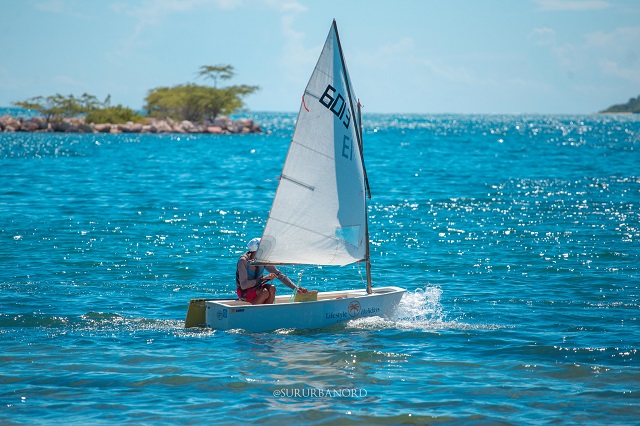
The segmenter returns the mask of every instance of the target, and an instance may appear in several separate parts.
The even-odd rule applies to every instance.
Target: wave
[[[36,313],[22,314],[0,314],[0,328],[8,329],[13,328],[31,328],[54,329],[81,331],[115,331],[119,330],[130,331],[151,330],[155,331],[162,330],[173,330],[178,328],[182,328],[184,324],[182,320],[165,320],[129,317],[124,316],[116,313],[98,312],[89,312],[81,315],[59,316],[61,315],[45,315]]]
[[[447,320],[447,315],[441,303],[442,289],[436,286],[428,286],[404,294],[393,316],[389,318],[373,317],[367,317],[349,321],[346,325],[346,329],[365,329],[369,330],[384,329],[412,330],[425,331],[460,330],[487,330],[504,328],[504,326],[489,324],[474,324],[466,323],[456,320]]]

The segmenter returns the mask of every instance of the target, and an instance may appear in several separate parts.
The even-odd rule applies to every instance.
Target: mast
[[[364,157],[362,136],[361,106],[359,100],[357,103],[357,125],[355,126],[364,178],[364,183],[366,194],[364,202],[365,226],[366,245],[365,254],[365,258],[367,281],[367,293],[372,294],[371,272],[370,249],[368,223],[368,215],[366,198],[371,198],[370,189],[364,161]],[[348,74],[336,22],[334,18],[333,25],[342,64],[343,76],[345,81],[351,114],[354,118],[356,116],[354,113],[353,97],[351,92],[350,81]]]
[[[365,229],[366,241],[365,262],[366,266],[367,288],[367,294],[372,294],[371,270],[370,251],[370,247],[368,223],[368,212],[366,198],[365,199]],[[360,129],[360,135],[362,135],[361,104],[359,100],[357,101],[358,115],[358,126]],[[367,189],[368,187],[368,181],[367,183]],[[369,199],[370,197],[370,191],[369,193]],[[366,173],[365,178],[366,180]],[[362,149],[362,143],[361,146]],[[360,157],[363,158],[363,156]]]

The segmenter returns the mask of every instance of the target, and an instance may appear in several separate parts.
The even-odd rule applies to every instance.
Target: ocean
[[[365,158],[372,194],[369,209],[373,286],[396,285],[408,290],[393,318],[365,318],[318,330],[283,329],[267,333],[182,328],[190,298],[231,296],[235,289],[235,263],[249,239],[261,235],[295,123],[296,114],[251,113],[266,132],[255,135],[188,135],[0,133],[0,425],[97,424],[312,424],[640,424],[640,408],[640,119],[638,115],[364,115]],[[364,266],[341,267],[285,267],[281,270],[309,289],[363,288]],[[290,291],[280,284],[279,295]]]

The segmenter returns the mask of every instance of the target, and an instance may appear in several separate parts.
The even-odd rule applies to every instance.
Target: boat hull
[[[238,300],[223,300],[205,301],[206,311],[206,327],[219,330],[242,329],[252,332],[270,331],[283,328],[312,329],[322,328],[338,323],[359,318],[375,316],[386,317],[390,316],[395,310],[400,301],[405,290],[398,287],[382,287],[374,289],[373,294],[368,294],[363,290],[356,290],[325,292],[319,293],[317,301],[299,302],[290,302],[290,296],[277,296],[274,304],[264,305],[254,305]]]

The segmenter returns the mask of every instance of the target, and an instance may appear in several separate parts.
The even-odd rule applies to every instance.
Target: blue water
[[[235,262],[248,239],[261,234],[295,122],[293,114],[254,114],[267,133],[241,136],[163,135],[0,134],[0,424],[208,424],[212,423],[399,424],[637,424],[640,417],[640,165],[640,116],[567,116],[365,115],[365,151],[373,198],[369,210],[374,285],[398,285],[408,289],[395,318],[358,320],[328,329],[308,331],[290,329],[258,334],[182,329],[187,303],[192,297],[221,297],[234,293]],[[363,267],[284,269],[307,287],[327,290],[362,286]]]

